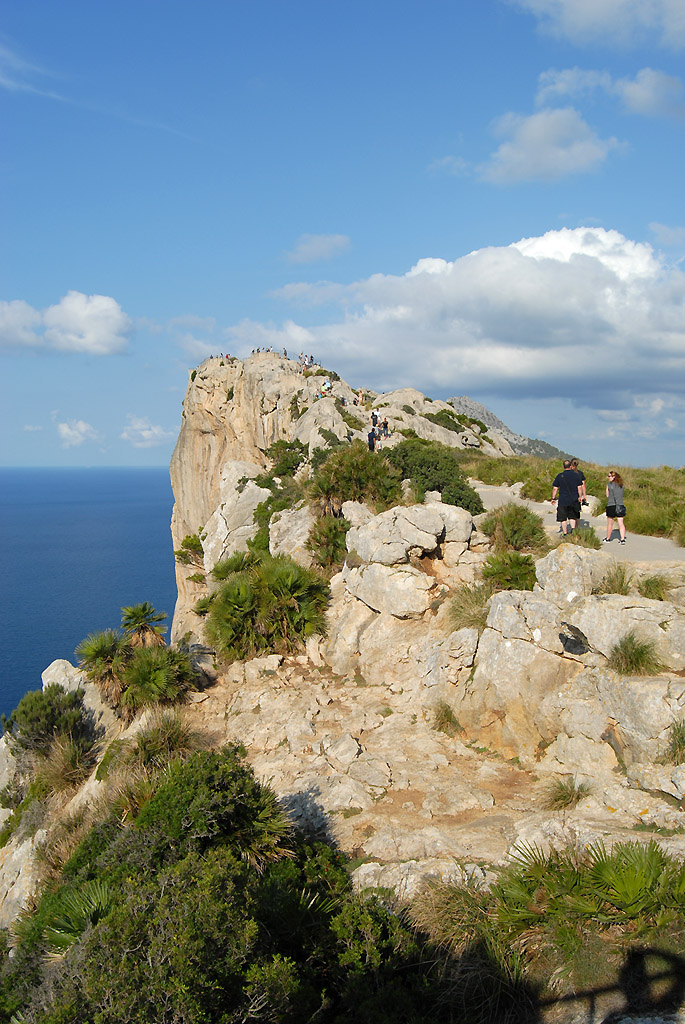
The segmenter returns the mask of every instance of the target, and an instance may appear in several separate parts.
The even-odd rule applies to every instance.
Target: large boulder
[[[613,563],[613,559],[606,553],[566,543],[553,550],[545,557],[537,560],[535,565],[537,581],[535,589],[543,591],[546,598],[564,609],[578,597],[588,597],[600,583]]]
[[[640,639],[652,641],[659,656],[666,665],[676,670],[685,669],[685,617],[680,610],[670,603],[652,600],[632,595],[627,596],[610,594],[586,598],[575,603],[567,609],[566,620],[585,635],[591,648],[608,657],[619,640],[629,632],[634,632]]]
[[[344,569],[343,574],[348,592],[376,612],[386,612],[399,619],[419,617],[427,611],[435,599],[442,593],[442,589],[434,577],[428,575],[409,565],[388,565],[373,563],[357,569]]]
[[[277,512],[272,516],[269,527],[269,549],[272,555],[286,555],[305,568],[309,568],[315,564],[312,552],[306,547],[315,518],[308,504],[303,503],[294,509]]]
[[[418,556],[435,551],[444,534],[444,520],[435,510],[435,506],[415,505],[407,508],[399,506],[382,513],[363,525],[351,528],[347,533],[346,542],[348,551],[355,551],[364,562],[391,566],[408,562],[411,555]]]

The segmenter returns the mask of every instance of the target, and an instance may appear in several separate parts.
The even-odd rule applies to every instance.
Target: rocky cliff
[[[537,559],[535,590],[498,592],[488,600],[485,625],[461,627],[455,620],[454,601],[461,585],[477,582],[491,546],[479,516],[442,502],[439,493],[377,514],[360,502],[343,503],[348,559],[332,579],[327,637],[311,637],[303,651],[287,658],[275,654],[225,666],[204,648],[202,620],[191,608],[206,588],[201,577],[230,552],[243,550],[256,529],[252,513],[268,492],[255,480],[270,463],[265,450],[277,439],[297,439],[311,452],[333,441],[365,436],[373,409],[388,417],[391,445],[402,439],[401,429],[457,447],[476,446],[491,454],[511,452],[506,440],[473,424],[454,431],[426,417],[447,407],[410,389],[383,395],[364,390],[361,406],[353,404],[357,391],[323,373],[304,377],[293,362],[264,353],[243,362],[209,359],[191,374],[180,437],[172,460],[174,547],[196,532],[203,542],[198,565],[180,565],[174,637],[188,636],[211,681],[184,712],[211,744],[240,740],[259,775],[269,781],[296,820],[315,822],[360,861],[354,872],[359,885],[390,884],[409,893],[428,876],[487,875],[487,865],[505,862],[516,843],[558,844],[595,842],[654,835],[672,852],[685,857],[685,765],[666,763],[670,728],[685,716],[685,565],[661,564],[671,586],[667,601],[641,598],[637,584],[655,568],[636,563],[629,594],[598,593],[613,564],[608,553],[564,545]],[[36,835],[17,834],[0,853],[0,923],[7,923],[28,900],[40,874],[35,846],[51,842],[49,830]],[[304,562],[312,512],[304,506],[279,512],[270,523],[270,547]],[[612,647],[628,634],[651,642],[661,666],[654,675],[620,674],[612,667]],[[559,812],[549,810],[549,786],[554,778],[584,784],[578,805]],[[57,662],[43,678],[73,686],[84,680],[73,667]],[[96,800],[103,784],[94,776],[73,799],[76,809]],[[110,720],[103,724],[107,741],[123,728]],[[0,749],[0,773],[11,755]]]

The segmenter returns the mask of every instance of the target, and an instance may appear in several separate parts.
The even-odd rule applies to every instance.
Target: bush
[[[329,516],[322,516],[316,520],[310,532],[306,546],[312,553],[318,565],[325,569],[330,570],[342,563],[347,552],[345,538],[351,524],[346,519]]]
[[[494,592],[493,586],[489,583],[473,584],[464,583],[457,586],[449,606],[450,624],[455,631],[464,628],[475,628],[481,631],[485,628],[488,614],[488,602]]]
[[[190,535],[186,535],[181,543],[181,547],[174,552],[176,560],[179,564],[186,565],[191,565],[197,568],[202,568],[203,560],[203,547],[202,542],[197,533]]]
[[[78,645],[75,652],[81,668],[90,680],[98,685],[104,700],[113,708],[117,708],[120,703],[123,686],[121,677],[132,650],[129,639],[122,636],[114,630],[106,630],[99,633],[91,634]]]
[[[615,562],[609,569],[598,586],[593,589],[593,594],[598,595],[605,595],[614,594],[626,596],[630,593],[632,578],[632,571],[625,563]]]
[[[175,758],[189,753],[198,746],[198,739],[176,709],[156,709],[146,726],[137,733],[127,758],[129,762],[144,768],[163,769]]]
[[[592,527],[580,527],[568,534],[560,538],[561,543],[569,543],[589,549],[600,550],[603,544]]]
[[[169,705],[184,701],[195,677],[194,671],[187,654],[175,649],[156,647],[140,647],[135,650],[123,673],[122,679],[124,688],[121,704],[131,720],[141,708],[159,704]]]
[[[360,431],[364,431],[366,426],[363,420],[356,416],[343,405],[340,399],[336,397],[335,402],[336,407],[344,422],[351,430]]]
[[[274,462],[270,472],[271,477],[292,476],[308,456],[308,447],[301,442],[296,440],[292,441],[278,440],[269,447],[266,452],[267,456]]]
[[[548,787],[545,802],[545,806],[549,809],[555,810],[572,809],[583,799],[591,794],[591,786],[585,782],[578,783],[573,776],[568,777],[554,779]]]
[[[396,470],[383,458],[368,449],[361,441],[355,440],[348,446],[333,452],[316,472],[310,487],[312,497],[319,502],[323,514],[338,515],[344,501],[365,501],[380,510],[398,503],[401,497],[400,478]]]
[[[637,584],[637,588],[639,593],[643,598],[660,601],[666,601],[669,597],[674,584],[668,575],[658,574],[654,574],[640,579]]]
[[[82,750],[90,746],[92,742],[91,730],[83,706],[83,690],[67,691],[59,684],[50,684],[42,690],[30,691],[23,697],[7,722],[6,729],[11,730],[13,726],[18,730],[14,739],[19,746],[25,749],[46,753],[56,737],[70,737]]]
[[[422,417],[442,427],[451,431],[461,433],[463,430],[463,426],[459,421],[456,413],[446,409],[443,409],[436,413],[421,413]]]
[[[40,759],[36,768],[36,779],[52,793],[68,792],[77,788],[89,777],[95,764],[96,759],[92,747],[86,747],[68,735],[55,737],[50,747]]]
[[[417,438],[411,438],[403,441],[395,447],[383,453],[385,459],[398,470],[403,478],[410,478],[422,501],[426,491],[436,490],[441,492],[443,502],[461,507],[475,515],[484,511],[480,497],[468,483],[459,466],[453,450],[446,445]]]
[[[206,626],[207,637],[222,657],[231,660],[248,658],[256,654],[270,652],[290,652],[312,635],[325,633],[325,613],[329,598],[328,582],[314,571],[306,569],[286,557],[264,556],[247,570],[234,572],[215,593],[209,605]]]
[[[482,573],[483,579],[491,584],[494,590],[521,590],[532,591],[536,580],[535,565],[530,555],[524,555],[517,551],[500,552],[489,554],[483,566]]]
[[[638,639],[634,631],[628,631],[612,649],[609,655],[608,662],[610,668],[622,675],[650,676],[655,675],[662,671],[664,667],[656,652],[654,641]]]
[[[495,551],[503,551],[508,549],[542,551],[547,549],[548,542],[542,519],[525,505],[510,502],[491,512],[480,527],[483,533],[493,538]]]

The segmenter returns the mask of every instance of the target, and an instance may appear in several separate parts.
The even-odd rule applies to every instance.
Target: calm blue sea
[[[170,626],[176,596],[170,524],[173,499],[167,468],[49,469],[0,469],[0,533],[2,548],[0,555],[0,711],[9,713],[28,690],[41,688],[41,672],[57,657],[75,662],[74,648],[88,633],[120,625],[121,607],[149,600],[158,611],[168,612]]]

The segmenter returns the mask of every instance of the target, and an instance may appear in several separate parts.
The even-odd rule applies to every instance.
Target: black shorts
[[[626,513],[625,506],[621,505],[607,505],[606,512],[606,516],[611,519],[620,518],[624,518]]]
[[[557,522],[564,522],[570,519],[577,520],[581,518],[581,510],[580,501],[577,501],[570,505],[558,505],[556,518]]]

